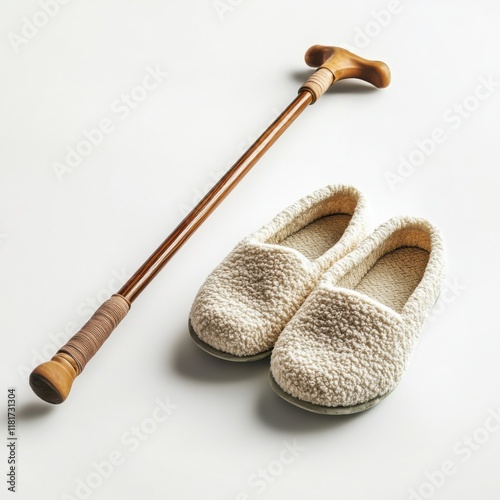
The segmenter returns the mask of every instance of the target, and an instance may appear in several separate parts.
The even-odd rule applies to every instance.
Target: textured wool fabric
[[[423,219],[400,217],[392,219],[378,228],[361,245],[329,269],[281,334],[275,345],[271,361],[271,373],[278,386],[286,393],[301,401],[324,407],[354,407],[388,394],[397,385],[406,369],[426,316],[438,297],[443,277],[443,245],[439,231]]]
[[[190,315],[191,326],[196,335],[205,343],[219,351],[239,357],[252,356],[272,349],[277,337],[328,268],[354,248],[367,235],[367,216],[364,198],[358,191],[349,186],[338,185],[325,187],[300,200],[282,212],[269,223],[242,241],[208,277],[195,298]]]

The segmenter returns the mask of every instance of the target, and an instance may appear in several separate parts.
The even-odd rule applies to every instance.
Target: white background
[[[498,306],[498,221],[500,93],[500,8],[494,0],[391,1],[246,1],[70,1],[33,34],[23,18],[43,24],[39,2],[4,0],[0,8],[0,166],[0,252],[2,363],[2,440],[6,434],[6,388],[17,387],[18,498],[40,500],[69,498],[188,499],[285,498],[413,499],[499,499],[500,432],[488,415],[500,409]],[[339,418],[309,414],[277,398],[268,385],[268,360],[243,366],[212,359],[193,345],[186,328],[193,297],[207,275],[240,240],[297,199],[328,183],[350,183],[365,192],[372,209],[374,227],[393,215],[423,215],[442,229],[446,240],[448,282],[432,321],[428,321],[406,377],[388,399],[367,413]],[[306,48],[317,43],[343,46],[365,57],[387,61],[394,77],[390,87],[379,92],[362,83],[338,84],[294,124],[190,240],[134,304],[131,312],[76,382],[67,401],[56,408],[37,399],[27,384],[27,374],[42,358],[46,360],[93,311],[92,302],[116,291],[204,193],[296,94],[298,87],[311,72],[302,61]],[[53,168],[105,117],[115,128],[74,168],[58,178]],[[156,67],[168,75],[127,115],[116,100],[129,93]],[[415,141],[427,140],[438,127],[446,138],[423,158]],[[158,400],[177,405],[165,421],[156,423]],[[397,173],[402,156],[421,164]],[[134,427],[147,431],[139,445],[130,438]],[[5,480],[7,449],[3,444],[0,459]],[[101,463],[121,456],[113,471]],[[391,189],[386,172],[401,176]],[[1,498],[11,495],[2,479]],[[285,451],[287,444],[296,447],[295,455]],[[31,37],[20,43],[23,28]],[[453,474],[435,473],[445,467]]]

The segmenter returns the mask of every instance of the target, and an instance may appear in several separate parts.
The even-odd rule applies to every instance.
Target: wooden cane
[[[305,61],[309,66],[318,68],[300,88],[297,96],[292,102],[203,198],[118,292],[100,306],[90,319],[54,356],[51,360],[36,367],[30,376],[30,386],[41,399],[53,404],[59,404],[67,398],[74,380],[127,313],[132,303],[183,244],[215,209],[250,169],[307,106],[314,103],[334,82],[349,78],[357,78],[368,82],[379,88],[387,87],[390,82],[390,70],[383,62],[366,60],[342,48],[315,45],[306,52]]]

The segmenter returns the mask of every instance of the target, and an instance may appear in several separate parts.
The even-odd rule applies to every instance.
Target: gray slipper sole
[[[201,340],[193,328],[190,319],[188,323],[189,332],[194,342],[203,350],[209,354],[215,357],[229,361],[236,362],[250,362],[260,360],[267,357],[271,355],[273,349],[255,354],[256,355],[242,356],[238,356],[218,350]]]
[[[340,406],[336,407],[329,407],[303,401],[285,392],[277,383],[271,373],[270,375],[270,384],[275,393],[288,402],[303,409],[314,413],[332,415],[346,415],[358,413],[369,409],[376,405],[391,393],[393,391],[390,391],[384,395],[378,397],[364,403],[347,407]]]

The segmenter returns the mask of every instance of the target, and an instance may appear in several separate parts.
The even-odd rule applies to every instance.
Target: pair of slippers
[[[438,297],[443,277],[443,244],[439,231],[426,220],[410,217],[394,217],[369,234],[365,199],[362,194],[351,186],[335,185],[325,187],[300,200],[279,214],[268,224],[242,241],[208,277],[196,296],[190,313],[189,330],[196,344],[210,354],[227,360],[243,362],[257,360],[271,355],[271,386],[278,395],[293,404],[312,412],[337,415],[355,413],[372,407],[388,395],[398,384],[407,366],[425,319]]]

